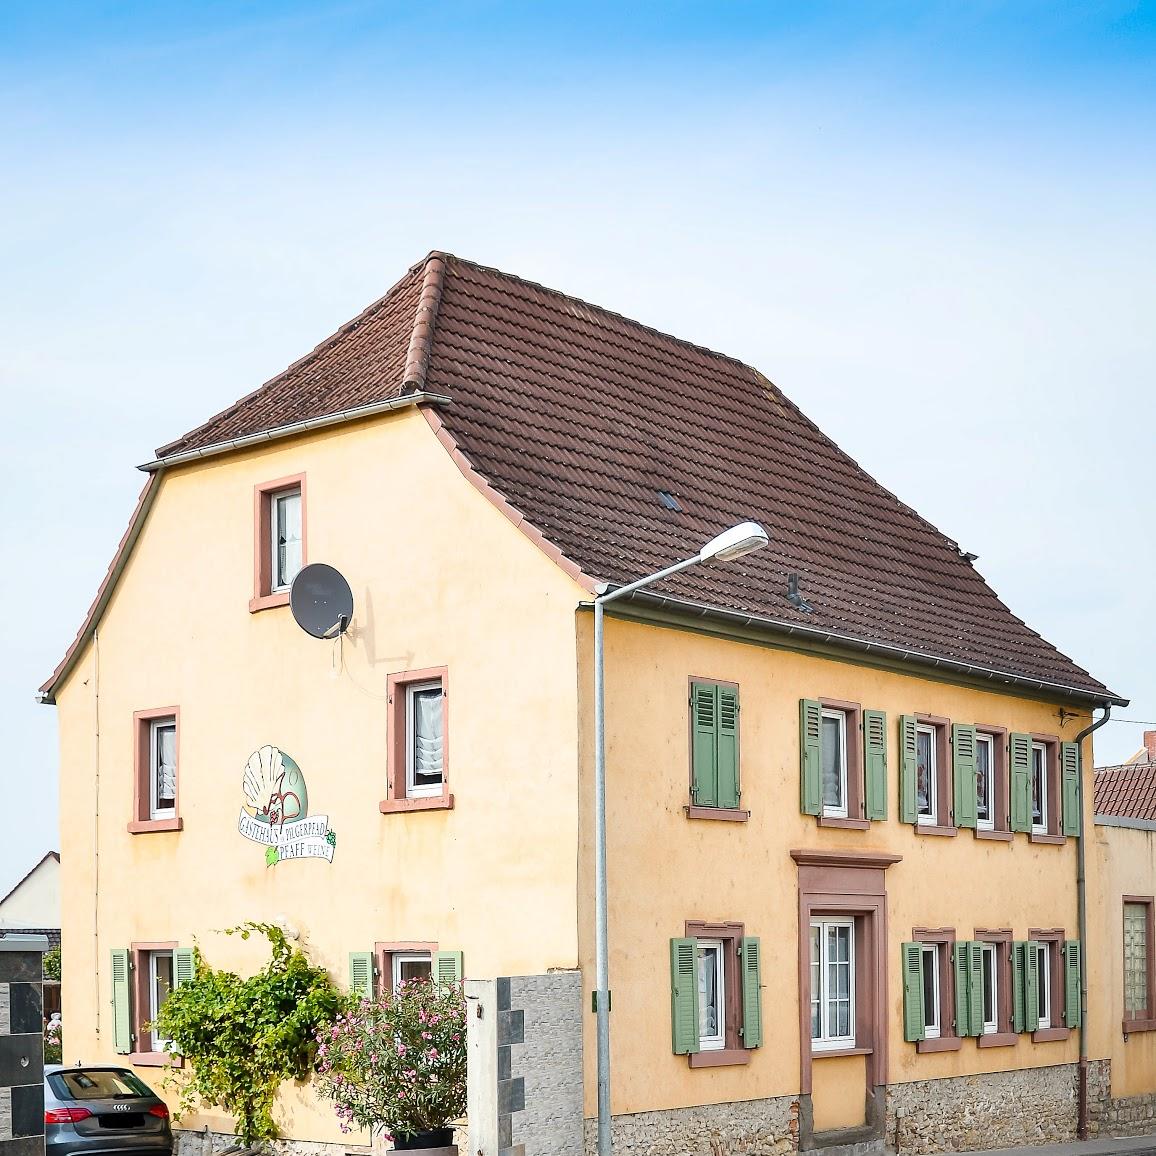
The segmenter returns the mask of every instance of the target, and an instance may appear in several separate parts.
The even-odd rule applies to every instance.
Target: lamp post
[[[595,722],[596,897],[596,984],[598,1115],[598,1156],[611,1156],[611,1116],[610,1081],[606,824],[604,654],[604,608],[606,604],[697,564],[715,561],[724,562],[735,560],[767,545],[770,536],[755,522],[744,522],[716,536],[695,555],[625,586],[600,592],[594,600]]]

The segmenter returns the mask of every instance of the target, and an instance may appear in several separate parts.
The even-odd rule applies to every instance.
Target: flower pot
[[[431,1150],[438,1151],[447,1148],[453,1148],[453,1127],[444,1127],[439,1129],[424,1132],[407,1134],[395,1133],[393,1142],[395,1151],[423,1152]]]

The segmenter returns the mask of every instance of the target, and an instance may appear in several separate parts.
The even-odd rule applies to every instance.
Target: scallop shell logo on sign
[[[266,847],[266,865],[271,866],[282,860],[314,857],[332,861],[337,839],[325,815],[309,815],[307,790],[304,777],[297,763],[275,745],[263,745],[248,758],[243,775],[244,804],[239,814],[238,829],[243,836]]]

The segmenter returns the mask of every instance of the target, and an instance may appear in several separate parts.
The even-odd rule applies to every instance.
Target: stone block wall
[[[48,945],[45,937],[0,936],[0,1156],[44,1156],[44,1141],[42,957]]]

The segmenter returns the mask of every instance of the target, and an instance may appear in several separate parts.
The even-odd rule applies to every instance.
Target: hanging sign
[[[332,863],[337,837],[329,826],[328,816],[308,814],[308,793],[303,774],[294,760],[277,747],[266,744],[249,756],[243,775],[244,803],[238,818],[238,831],[246,838],[265,846],[267,867],[282,860],[304,858],[322,858]]]

